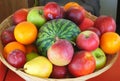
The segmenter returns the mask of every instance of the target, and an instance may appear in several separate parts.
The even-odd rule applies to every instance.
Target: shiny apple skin
[[[76,43],[79,49],[83,49],[89,51],[95,50],[95,49],[99,47],[99,43],[100,43],[98,35],[94,32],[92,31],[87,30],[82,32],[77,36]]]
[[[94,21],[92,21],[92,20],[88,18],[84,18],[84,19],[80,25],[79,26],[79,27],[81,31],[85,31],[85,30],[89,29],[89,28],[94,26]]]
[[[48,49],[47,54],[48,59],[55,65],[58,66],[64,66],[69,64],[72,59],[74,53],[74,49],[71,43],[65,39],[59,39]]]
[[[89,30],[95,32],[99,37],[100,38],[101,37],[101,33],[99,29],[94,27],[91,27],[86,30]]]
[[[27,20],[27,18],[28,10],[23,8],[18,10],[13,14],[13,18],[12,16],[14,24],[18,24],[19,23]]]
[[[73,76],[77,77],[85,75],[92,73],[95,69],[96,66],[94,57],[93,56],[91,53],[92,52],[84,51],[80,51],[75,53],[73,58],[69,65],[68,64],[68,69]]]
[[[65,13],[65,18],[70,20],[77,24],[78,25],[80,25],[83,20],[84,20],[85,16],[85,12],[83,8],[76,7],[72,7],[68,9]]]
[[[106,32],[115,32],[116,30],[116,24],[114,19],[110,16],[99,16],[96,20],[94,24],[94,27],[98,28],[100,30],[101,34],[105,33]]]
[[[44,15],[47,20],[58,19],[58,18],[62,18],[64,13],[63,14],[64,11],[62,7],[61,9],[61,5],[60,7],[56,2],[48,2],[44,7]]]

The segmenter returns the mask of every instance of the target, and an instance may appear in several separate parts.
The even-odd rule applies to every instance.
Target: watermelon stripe
[[[38,36],[36,42],[36,44],[40,53],[41,54],[45,56],[46,56],[47,51],[50,46],[55,42],[57,36],[58,37],[62,39],[66,39],[70,41],[75,41],[75,40],[77,36],[80,32],[80,31],[77,25],[71,21],[70,20],[62,19],[55,19],[50,21],[49,21],[42,26],[41,27],[39,30]]]
[[[60,30],[61,35],[63,32],[64,31],[66,30],[66,32],[68,28],[66,28],[70,26],[68,26],[69,22],[66,23],[62,24],[61,28],[60,26],[61,30],[60,28],[61,32]]]
[[[54,31],[53,32],[53,28],[51,26],[53,25],[48,23],[47,25],[49,25],[47,27],[49,33],[49,31],[53,34],[57,33]]]
[[[67,31],[62,32],[61,36],[62,35],[67,35],[68,31],[71,33],[72,30],[73,32],[72,28],[73,29],[72,27],[74,26],[67,26],[69,27],[65,30]]]
[[[38,40],[37,42],[41,45],[45,43],[48,41],[51,41],[49,42],[53,41],[53,39],[48,37],[49,38],[44,38],[46,37],[43,38]],[[44,42],[45,40],[46,42]],[[41,43],[40,44],[40,42],[41,42]],[[42,44],[42,42],[43,42],[43,43]],[[45,45],[43,45],[43,46],[44,46]]]
[[[52,26],[52,28],[51,26],[52,30],[54,30],[55,33],[57,29],[57,28],[55,24],[57,23],[55,22],[51,22]]]

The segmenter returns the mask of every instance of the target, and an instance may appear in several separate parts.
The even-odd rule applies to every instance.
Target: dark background
[[[120,36],[120,0],[118,0],[117,11],[116,24],[117,22],[117,28],[116,32],[119,33]]]
[[[29,8],[34,6],[34,0],[1,0],[0,3],[0,23],[6,18],[17,10],[21,8]],[[118,0],[117,11],[116,17],[117,16],[116,18],[117,28],[116,32],[120,34],[120,0]],[[40,0],[36,0],[38,1]],[[40,5],[39,3],[38,5]]]
[[[0,0],[0,23],[6,18],[17,10],[21,8],[27,8],[28,7],[28,3],[27,0]],[[30,0],[32,1],[34,0]]]

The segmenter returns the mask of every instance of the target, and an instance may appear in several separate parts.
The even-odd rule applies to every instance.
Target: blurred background
[[[1,22],[7,17],[17,10],[21,8],[25,8],[32,7],[34,4],[34,0],[0,0],[0,22]],[[100,10],[100,14],[103,15],[109,15],[113,17],[115,19],[116,19],[117,11],[117,2],[119,1],[115,0],[99,0],[100,2],[100,8],[101,6]]]
[[[36,4],[35,3],[35,1],[33,0],[0,0],[0,23],[6,18],[17,10],[21,8],[29,8],[34,6],[34,4],[36,5],[39,5],[42,0],[35,0],[39,2],[38,4]],[[120,12],[117,11],[120,11],[119,5],[117,4],[120,4],[120,1],[118,0],[98,0],[100,1],[99,5],[100,3],[100,13],[99,11],[100,15],[107,15],[111,16],[115,19],[118,26],[117,27],[117,33],[119,33],[120,35],[120,26],[119,28],[120,24],[119,25],[120,17]],[[49,0],[51,1],[53,1],[51,0]],[[90,2],[89,0],[88,2]],[[53,0],[54,1],[56,0]]]

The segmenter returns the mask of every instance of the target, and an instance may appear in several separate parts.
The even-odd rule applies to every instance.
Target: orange
[[[18,24],[17,24],[14,30],[14,35],[16,40],[21,43],[26,45],[30,44],[34,42],[37,36],[37,27],[33,24],[30,22],[24,21],[26,22],[22,22]]]
[[[64,5],[64,9],[67,10],[71,7],[82,7],[76,2],[69,2]]]
[[[4,47],[3,51],[4,57],[7,58],[7,57],[11,51],[16,50],[14,49],[18,49],[24,52],[25,53],[26,53],[26,49],[24,45],[18,42],[14,41],[9,43]]]
[[[117,53],[120,49],[120,36],[115,32],[107,32],[103,34],[102,35],[100,39],[100,46],[105,53],[108,54],[113,54]]]
[[[37,53],[37,49],[35,45],[31,44],[30,45],[26,45],[26,51],[27,55],[28,53],[33,52]]]

